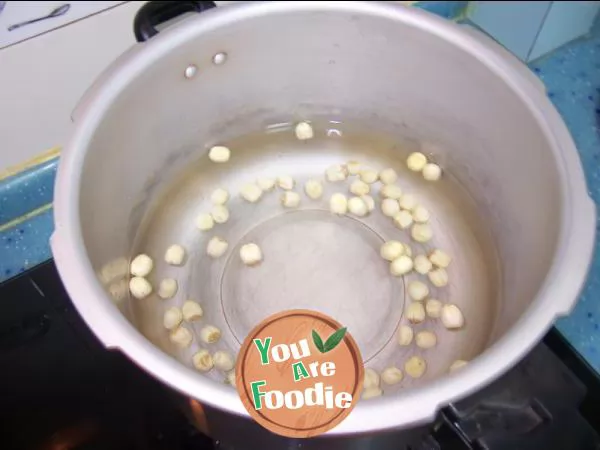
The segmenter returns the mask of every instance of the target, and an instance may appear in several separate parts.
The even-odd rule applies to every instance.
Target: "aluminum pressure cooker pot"
[[[386,2],[245,2],[209,9],[156,31],[157,20],[175,16],[181,6],[162,17],[153,9],[135,19],[139,42],[108,67],[84,96],[74,114],[74,131],[60,158],[54,201],[55,231],[50,242],[59,273],[79,313],[106,347],[124,352],[132,361],[204,409],[219,440],[250,448],[345,448],[360,443],[365,448],[387,448],[392,436],[431,422],[439,408],[480,389],[514,366],[541,338],[557,319],[571,311],[583,286],[592,255],[595,233],[595,206],[588,196],[579,156],[566,127],[537,78],[511,54],[478,33],[423,11]],[[384,396],[360,402],[342,423],[318,439],[282,441],[253,425],[237,393],[217,370],[202,374],[193,368],[190,356],[197,348],[200,325],[191,326],[196,341],[186,350],[172,344],[163,326],[164,311],[191,298],[201,302],[204,324],[211,323],[223,332],[216,348],[236,353],[250,329],[271,313],[297,308],[320,310],[347,326],[358,343],[366,366],[380,371],[391,364],[400,365],[410,354],[422,354],[427,361],[426,375],[384,389]],[[437,320],[415,326],[438,333],[436,348],[398,347],[396,331],[405,322],[406,286],[416,272],[395,280],[378,250],[387,238],[411,242],[413,257],[441,247],[453,257],[447,287],[431,287],[431,296],[460,306],[466,322],[462,331],[449,333]],[[325,181],[325,168],[356,160],[376,169],[395,168],[403,191],[412,193],[429,211],[433,238],[427,243],[414,242],[377,208],[364,218],[330,214],[328,198],[337,191],[348,193],[348,186]],[[266,192],[260,202],[249,203],[238,196],[242,185],[260,178],[290,176],[303,200],[294,211],[281,208],[278,191]],[[129,262],[140,252],[152,256],[155,268],[147,277],[155,292],[141,301],[128,294]],[[218,187],[229,191],[229,219],[207,231],[197,230],[195,218],[211,209],[211,194]],[[406,168],[407,155],[419,150],[443,169],[441,180],[432,183]],[[261,243],[265,259],[256,270],[247,271],[237,256],[241,244],[250,240]],[[185,266],[176,267],[163,262],[164,251],[172,244],[182,245],[187,253]],[[229,146],[232,159],[226,164],[215,164],[207,158],[208,149],[217,144]],[[205,252],[210,238],[226,238],[230,249],[220,258],[210,259]],[[303,194],[303,185],[310,177],[323,180],[323,198],[312,201]],[[162,278],[178,280],[178,294],[166,300],[155,294]],[[293,126],[302,120],[314,125],[314,139],[297,140]],[[471,361],[464,368],[449,375],[448,366],[457,358]],[[173,2],[204,10],[209,2]],[[378,187],[373,184],[370,197],[379,203]]]

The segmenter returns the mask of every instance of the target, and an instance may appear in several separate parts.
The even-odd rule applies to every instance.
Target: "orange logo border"
[[[249,380],[247,380],[245,367],[249,351],[254,348],[253,341],[264,329],[276,322],[289,318],[303,316],[310,320],[317,320],[335,330],[340,329],[342,325],[330,317],[316,311],[298,309],[277,313],[269,317],[253,328],[244,341],[239,353],[236,366],[236,387],[244,406],[254,420],[264,427],[277,434],[294,438],[305,438],[317,436],[333,428],[344,420],[348,416],[359,400],[363,382],[364,368],[360,351],[356,342],[349,333],[345,334],[342,341],[347,347],[353,359],[355,385],[351,393],[352,401],[350,407],[341,410],[332,418],[327,421],[308,428],[299,429],[274,421],[261,412],[256,410],[253,403]],[[314,414],[318,416],[320,410],[316,409]]]

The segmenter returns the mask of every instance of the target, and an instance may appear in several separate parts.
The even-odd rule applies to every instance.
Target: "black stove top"
[[[201,450],[221,447],[190,425],[175,403],[174,393],[140,369],[118,352],[105,350],[78,315],[64,290],[52,260],[0,285],[2,308],[0,326],[0,450],[105,450]],[[543,341],[515,368],[487,388],[443,410],[428,437],[412,446],[412,450],[510,449],[577,450],[600,449],[600,378],[574,351],[556,330],[551,330]]]

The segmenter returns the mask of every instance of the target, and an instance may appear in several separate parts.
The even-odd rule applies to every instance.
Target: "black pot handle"
[[[195,12],[200,13],[216,6],[215,2],[209,1],[149,1],[140,8],[135,17],[133,26],[135,37],[138,42],[144,42],[159,33],[155,27],[159,24],[165,22],[183,14],[190,12]]]

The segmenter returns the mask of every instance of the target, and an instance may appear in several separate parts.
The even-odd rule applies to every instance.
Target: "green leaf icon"
[[[323,342],[321,338],[318,333],[314,330],[312,330],[312,335],[313,341],[318,350],[322,353],[324,353],[324,347]]]
[[[334,332],[329,338],[328,338],[324,344],[321,338],[318,333],[314,330],[312,330],[312,335],[313,341],[318,350],[322,353],[326,353],[334,349],[342,340],[346,333],[347,329],[348,328],[344,327]]]
[[[341,342],[345,335],[348,328],[344,327],[334,332],[329,338],[328,338],[323,347],[323,354],[332,350]]]

